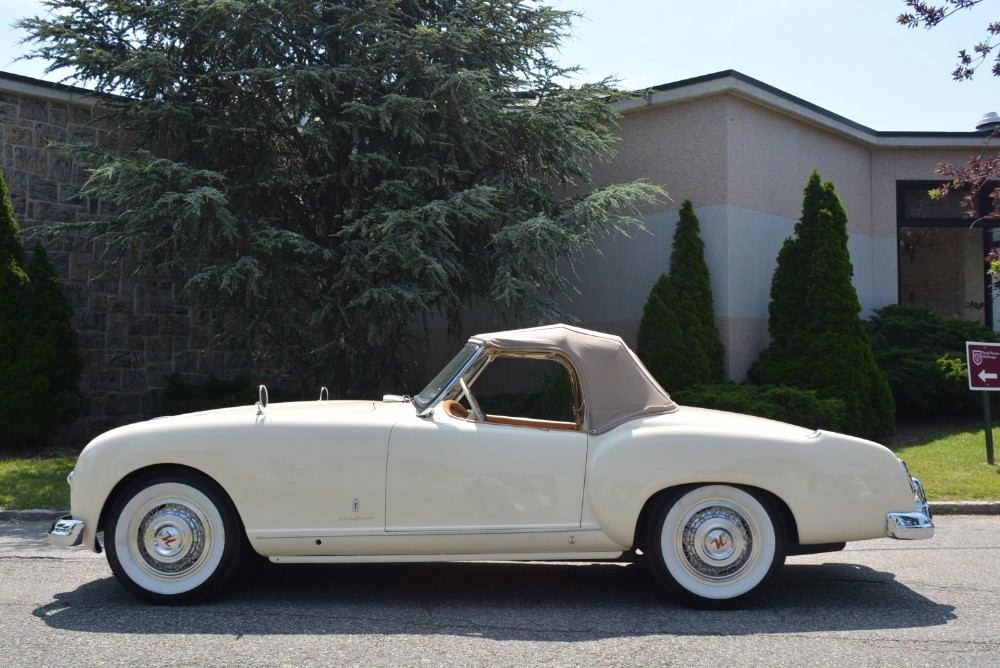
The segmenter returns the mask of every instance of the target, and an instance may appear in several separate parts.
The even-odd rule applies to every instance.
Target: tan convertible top
[[[470,341],[501,351],[514,352],[560,353],[576,368],[585,401],[585,428],[594,433],[602,433],[636,417],[677,411],[677,406],[620,337],[561,324],[476,335]]]

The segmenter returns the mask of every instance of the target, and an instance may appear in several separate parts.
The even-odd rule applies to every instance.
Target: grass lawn
[[[69,489],[66,479],[69,472],[73,469],[76,459],[76,455],[51,458],[20,458],[0,459],[0,509],[37,509],[66,510],[70,508]]]
[[[983,423],[966,425],[938,431],[914,443],[891,446],[897,456],[904,460],[913,475],[919,478],[924,485],[930,501],[1000,501],[1000,465],[989,466],[986,462],[985,433]],[[993,428],[994,455],[1000,462],[1000,428]]]
[[[890,446],[899,457],[905,460],[912,473],[923,481],[930,500],[1000,501],[1000,467],[986,465],[985,440],[982,423],[968,422],[954,427],[940,426],[918,430],[916,436],[902,434],[890,442]],[[31,509],[35,508],[59,510],[69,509],[69,488],[65,478],[76,462],[76,455],[61,455],[56,457],[0,458],[0,509]],[[993,430],[996,454],[1000,460],[1000,427]]]

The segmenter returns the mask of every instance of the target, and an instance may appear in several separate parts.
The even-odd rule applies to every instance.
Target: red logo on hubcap
[[[173,542],[177,540],[175,537],[169,534],[167,534],[162,537],[162,542],[166,545],[167,549],[171,547]]]
[[[725,537],[721,534],[711,541],[715,546],[715,550],[720,550],[725,546],[726,542]]]

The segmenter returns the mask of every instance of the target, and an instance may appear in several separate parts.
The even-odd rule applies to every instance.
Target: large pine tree
[[[875,361],[870,339],[859,316],[861,308],[852,280],[853,272],[847,243],[846,212],[831,183],[822,184],[819,174],[814,171],[806,186],[802,215],[795,227],[795,236],[786,240],[778,256],[778,263],[772,280],[769,328],[772,339],[750,370],[751,379],[756,383],[794,386],[816,390],[819,395],[842,399],[847,407],[846,430],[862,437],[881,437],[892,433],[894,420],[894,404],[887,380]]]
[[[125,153],[105,150],[106,143],[72,150],[93,170],[87,192],[118,204],[121,215],[92,228],[115,248],[147,246],[153,260],[188,272],[187,290],[207,306],[225,308],[238,325],[231,343],[251,352],[264,368],[278,368],[312,388],[316,373],[338,393],[372,393],[406,349],[399,342],[437,314],[455,328],[470,303],[493,309],[515,324],[550,322],[562,317],[556,298],[571,288],[572,266],[601,237],[639,224],[632,214],[664,193],[643,181],[595,189],[589,175],[592,162],[611,156],[617,115],[610,103],[622,97],[612,80],[567,87],[577,69],[558,66],[551,57],[571,27],[575,14],[525,0],[340,0],[241,0],[237,3],[178,0],[48,0],[49,13],[20,22],[39,46],[34,54],[72,72],[73,80],[110,95],[103,102],[137,150]]]

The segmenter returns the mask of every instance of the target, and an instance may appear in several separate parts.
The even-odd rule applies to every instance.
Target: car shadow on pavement
[[[53,628],[82,632],[217,634],[237,637],[274,634],[353,635],[363,634],[456,635],[505,640],[577,641],[651,635],[732,635],[914,628],[941,625],[955,619],[952,606],[935,603],[896,581],[892,574],[853,564],[789,565],[772,581],[770,591],[749,609],[726,611],[688,610],[665,598],[643,564],[481,563],[312,566],[276,566],[262,561],[246,567],[223,594],[199,605],[171,607],[147,605],[129,596],[112,577],[90,582],[34,610],[34,614]]]

